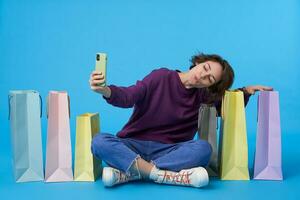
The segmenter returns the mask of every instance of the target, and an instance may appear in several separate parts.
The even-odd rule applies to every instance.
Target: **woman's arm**
[[[243,88],[246,92],[252,95],[257,91],[272,91],[273,89],[274,88],[267,86],[256,85],[252,86],[248,86]]]
[[[103,96],[103,97],[107,102],[108,103],[115,106],[123,108],[128,108],[132,107],[137,103],[142,100],[145,96],[146,95],[147,87],[146,83],[142,81],[137,81],[136,84],[128,87],[124,87],[113,85],[108,86],[111,92],[109,93],[112,94],[108,97],[104,95]]]
[[[92,90],[102,95],[105,100],[110,104],[119,107],[126,108],[133,107],[133,106],[144,98],[148,89],[151,85],[155,77],[155,73],[156,69],[142,80],[141,81],[137,81],[136,84],[128,87],[124,87],[113,85],[106,86],[102,87],[97,85],[100,84],[104,81],[104,79],[103,75],[98,73],[99,72],[94,72],[91,74],[90,81],[90,85]]]
[[[246,104],[247,105],[251,95],[255,94],[256,91],[272,91],[273,89],[272,87],[257,85],[253,85],[255,86],[249,86],[236,89],[239,90],[243,92],[244,96],[244,105],[246,108]],[[218,114],[218,116],[221,116],[221,108],[222,100],[219,100],[214,103],[216,107]]]

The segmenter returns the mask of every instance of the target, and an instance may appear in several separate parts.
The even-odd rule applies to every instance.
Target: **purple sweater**
[[[208,94],[205,89],[200,89],[194,88],[190,89],[186,89],[181,81],[177,71],[164,68],[154,70],[142,80],[135,83],[137,84],[127,87],[120,87],[113,85],[108,86],[111,90],[111,94],[110,98],[103,97],[108,103],[114,106],[125,108],[134,107],[133,113],[129,120],[122,129],[117,134],[117,136],[123,138],[128,137],[143,140],[157,141],[163,143],[177,143],[193,139],[194,136],[197,130],[198,116],[198,110],[201,103],[206,103],[208,96]],[[216,101],[215,104],[219,115],[220,115],[221,101]],[[244,93],[245,106],[249,99],[250,95]]]

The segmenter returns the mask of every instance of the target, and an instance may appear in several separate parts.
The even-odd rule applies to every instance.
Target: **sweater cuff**
[[[115,101],[116,97],[116,95],[115,88],[117,88],[113,85],[109,85],[111,86],[106,86],[110,88],[111,92],[111,96],[108,98],[103,95],[102,94],[103,99],[105,99],[107,103],[111,104]]]

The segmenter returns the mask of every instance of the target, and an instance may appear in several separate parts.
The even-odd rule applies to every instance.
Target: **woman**
[[[134,111],[128,122],[116,136],[109,134],[102,133],[95,136],[92,141],[92,153],[107,163],[110,167],[103,168],[102,180],[105,186],[110,186],[135,180],[145,179],[159,183],[200,187],[207,185],[209,180],[205,167],[210,160],[211,150],[210,144],[202,140],[193,140],[197,127],[198,110],[201,103],[214,103],[220,116],[221,99],[226,90],[230,88],[234,79],[234,72],[228,62],[218,55],[197,54],[193,56],[191,60],[192,64],[189,71],[183,72],[163,68],[154,70],[142,80],[129,87],[120,87],[113,85],[101,87],[97,84],[103,83],[105,77],[100,73],[93,71],[90,78],[90,85],[92,90],[102,95],[105,100],[111,105],[124,108],[134,107]],[[260,90],[272,90],[272,88],[263,86],[249,86],[238,89],[244,92],[245,106],[251,95]]]

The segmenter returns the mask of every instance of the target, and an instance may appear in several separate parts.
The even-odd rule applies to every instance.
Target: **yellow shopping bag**
[[[74,181],[95,181],[101,173],[101,161],[94,157],[91,152],[91,142],[94,135],[100,132],[99,119],[99,113],[86,113],[81,115],[77,116],[76,123],[76,134],[75,155],[75,159],[74,174],[75,172]]]
[[[222,139],[221,150],[222,148],[221,157],[221,180],[249,180],[248,161],[248,148],[247,141],[246,124],[243,92],[239,91],[226,91],[223,99],[222,106],[222,115],[221,113],[222,121]]]

